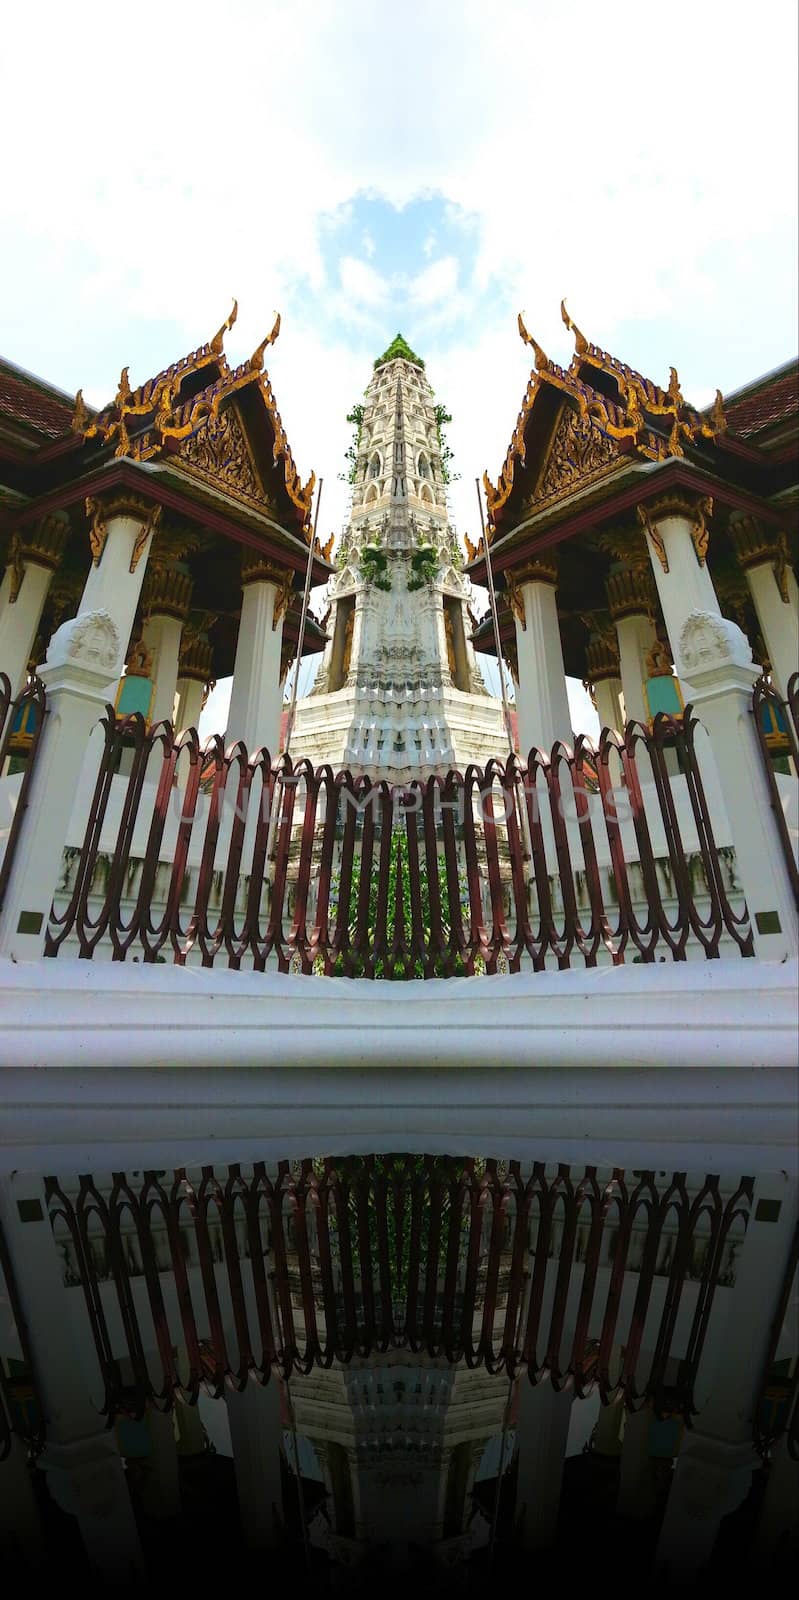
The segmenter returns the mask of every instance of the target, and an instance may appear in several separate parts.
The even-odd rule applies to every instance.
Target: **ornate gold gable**
[[[538,508],[606,474],[619,462],[618,446],[587,416],[582,416],[567,404],[562,407],[533,492],[524,503],[524,509]]]
[[[562,303],[562,319],[575,335],[575,353],[567,370],[552,362],[526,329],[520,313],[518,322],[520,336],[533,350],[535,363],[501,473],[495,486],[485,473],[484,482],[491,534],[513,490],[517,464],[525,468],[529,425],[542,388],[554,389],[566,398],[571,408],[564,424],[565,436],[557,442],[556,461],[548,462],[543,476],[526,505],[542,503],[609,468],[621,454],[616,441],[626,441],[626,449],[646,460],[659,461],[684,454],[686,444],[694,445],[701,439],[715,440],[726,426],[720,392],[708,413],[700,413],[685,402],[675,368],[670,369],[670,382],[665,390],[587,340],[573,322]],[[616,398],[592,383],[594,372],[612,380]]]
[[[180,447],[179,460],[189,470],[223,491],[236,497],[243,496],[263,504],[271,505],[258,475],[245,431],[234,406],[230,405],[225,410],[209,420],[205,427],[185,440]]]

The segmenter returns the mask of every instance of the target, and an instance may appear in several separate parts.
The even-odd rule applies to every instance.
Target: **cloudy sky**
[[[428,377],[453,414],[450,440],[461,476],[451,495],[458,530],[476,534],[475,474],[499,469],[522,397],[530,362],[514,328],[518,309],[548,354],[564,359],[572,346],[558,315],[562,295],[587,335],[661,382],[675,364],[686,396],[699,404],[782,362],[797,351],[796,216],[797,0],[675,0],[666,8],[551,0],[404,0],[229,0],[227,5],[33,3],[4,15],[0,107],[4,165],[0,231],[0,350],[8,359],[98,403],[112,396],[123,364],[136,384],[213,333],[237,295],[241,312],[227,345],[233,360],[250,354],[280,309],[284,326],[268,365],[299,470],[324,475],[322,531],[339,529],[346,516],[346,487],[339,479],[350,431],[344,417],[367,383],[372,361],[399,328],[427,362]]]

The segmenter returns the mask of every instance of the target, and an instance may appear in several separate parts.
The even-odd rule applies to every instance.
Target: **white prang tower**
[[[290,754],[400,782],[507,753],[500,702],[486,691],[472,646],[471,584],[462,576],[462,559],[447,507],[446,447],[442,439],[442,414],[421,362],[399,333],[375,366],[363,403],[353,414],[357,435],[353,453],[351,517],[336,555],[337,570],[328,587],[327,645],[310,695],[298,703]]]

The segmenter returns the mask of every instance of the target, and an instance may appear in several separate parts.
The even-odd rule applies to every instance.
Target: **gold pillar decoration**
[[[669,572],[669,565],[662,536],[658,525],[661,520],[672,517],[682,517],[691,523],[691,536],[698,564],[702,567],[706,562],[710,533],[707,523],[713,512],[713,500],[711,496],[694,496],[690,494],[676,493],[663,496],[647,504],[639,504],[636,509],[641,525],[649,535],[664,571]]]
[[[241,578],[242,588],[254,582],[266,581],[274,584],[277,589],[273,610],[272,629],[276,630],[288,607],[293,590],[294,575],[292,571],[278,566],[268,559],[253,552],[242,558]]]
[[[526,582],[544,582],[556,588],[558,580],[557,557],[553,554],[549,556],[536,557],[524,563],[522,567],[503,572],[505,587],[509,605],[523,630],[526,631],[526,618],[522,587]]]
[[[69,522],[64,514],[57,513],[45,516],[33,527],[26,527],[21,533],[15,532],[11,539],[7,559],[11,574],[9,594],[9,604],[16,604],[21,588],[26,564],[32,563],[54,572],[58,569],[69,529]]]
[[[610,616],[614,623],[630,615],[646,615],[654,618],[656,606],[656,596],[651,571],[647,566],[646,570],[640,567],[626,567],[609,573],[605,584]]]
[[[739,566],[745,572],[750,568],[767,562],[771,564],[780,597],[783,603],[790,604],[787,580],[787,571],[789,559],[788,541],[785,532],[778,533],[771,529],[766,530],[756,517],[748,514],[736,514],[730,521],[730,532]]]
[[[205,684],[212,680],[213,672],[213,648],[202,629],[193,629],[190,624],[184,629],[179,658],[179,677],[196,681]]]
[[[145,615],[164,615],[185,623],[189,611],[192,593],[192,580],[190,574],[175,567],[157,565],[149,565],[142,591],[142,610]]]
[[[151,532],[157,527],[161,514],[161,505],[148,503],[134,495],[107,500],[103,498],[86,497],[85,508],[89,523],[89,539],[93,565],[99,566],[106,543],[109,523],[115,516],[141,520],[141,526],[134,543],[129,570],[134,573]]]
[[[590,631],[586,646],[586,682],[596,683],[607,679],[620,677],[620,662],[618,645],[615,629],[605,615],[590,614],[581,618]]]

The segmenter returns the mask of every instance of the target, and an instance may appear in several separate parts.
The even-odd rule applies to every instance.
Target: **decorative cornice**
[[[520,585],[529,582],[543,582],[553,586],[557,586],[558,580],[558,569],[557,558],[553,550],[544,555],[528,559],[522,566],[513,568],[513,577],[516,583]],[[506,580],[509,575],[506,570]]]
[[[110,524],[116,517],[140,521],[141,525],[134,542],[129,568],[130,574],[134,573],[151,532],[157,527],[161,514],[161,505],[149,503],[134,495],[126,495],[110,499],[103,497],[86,497],[85,508],[89,523],[89,538],[93,565],[98,566],[102,558]]]
[[[606,591],[610,615],[614,623],[629,616],[636,615],[653,616],[655,608],[655,597],[654,586],[650,568],[645,570],[639,566],[631,566],[617,571],[611,571],[606,580]]]
[[[213,649],[211,643],[201,632],[191,631],[187,627],[184,631],[180,652],[178,676],[205,684],[213,678]]]
[[[193,586],[190,574],[173,567],[164,566],[150,562],[144,582],[142,596],[142,609],[146,615],[164,615],[185,623],[189,611]]]
[[[254,553],[246,555],[242,560],[241,579],[243,588],[255,582],[268,582],[276,586],[277,592],[275,596],[272,623],[273,630],[276,630],[286,611],[293,591],[293,572],[277,565],[266,557]]]
[[[620,663],[618,642],[614,626],[608,626],[607,618],[594,615],[586,615],[583,620],[590,630],[590,636],[586,645],[586,681],[594,683],[620,676]]]
[[[767,530],[753,515],[740,515],[730,520],[730,532],[739,566],[745,572],[759,565],[768,563],[772,565],[775,579],[783,603],[789,604],[789,594],[787,580],[789,553],[787,537],[784,532],[777,533],[773,530]]]
[[[711,495],[699,496],[677,492],[665,495],[647,503],[639,504],[636,509],[640,521],[650,538],[664,572],[669,572],[669,563],[660,526],[661,521],[677,518],[690,522],[691,536],[699,566],[705,565],[709,542],[710,532],[706,522],[713,512],[713,499]]]
[[[21,552],[23,560],[45,567],[54,572],[59,566],[64,547],[69,531],[69,522],[63,515],[53,514],[44,516],[33,531],[26,529],[21,541]]]

